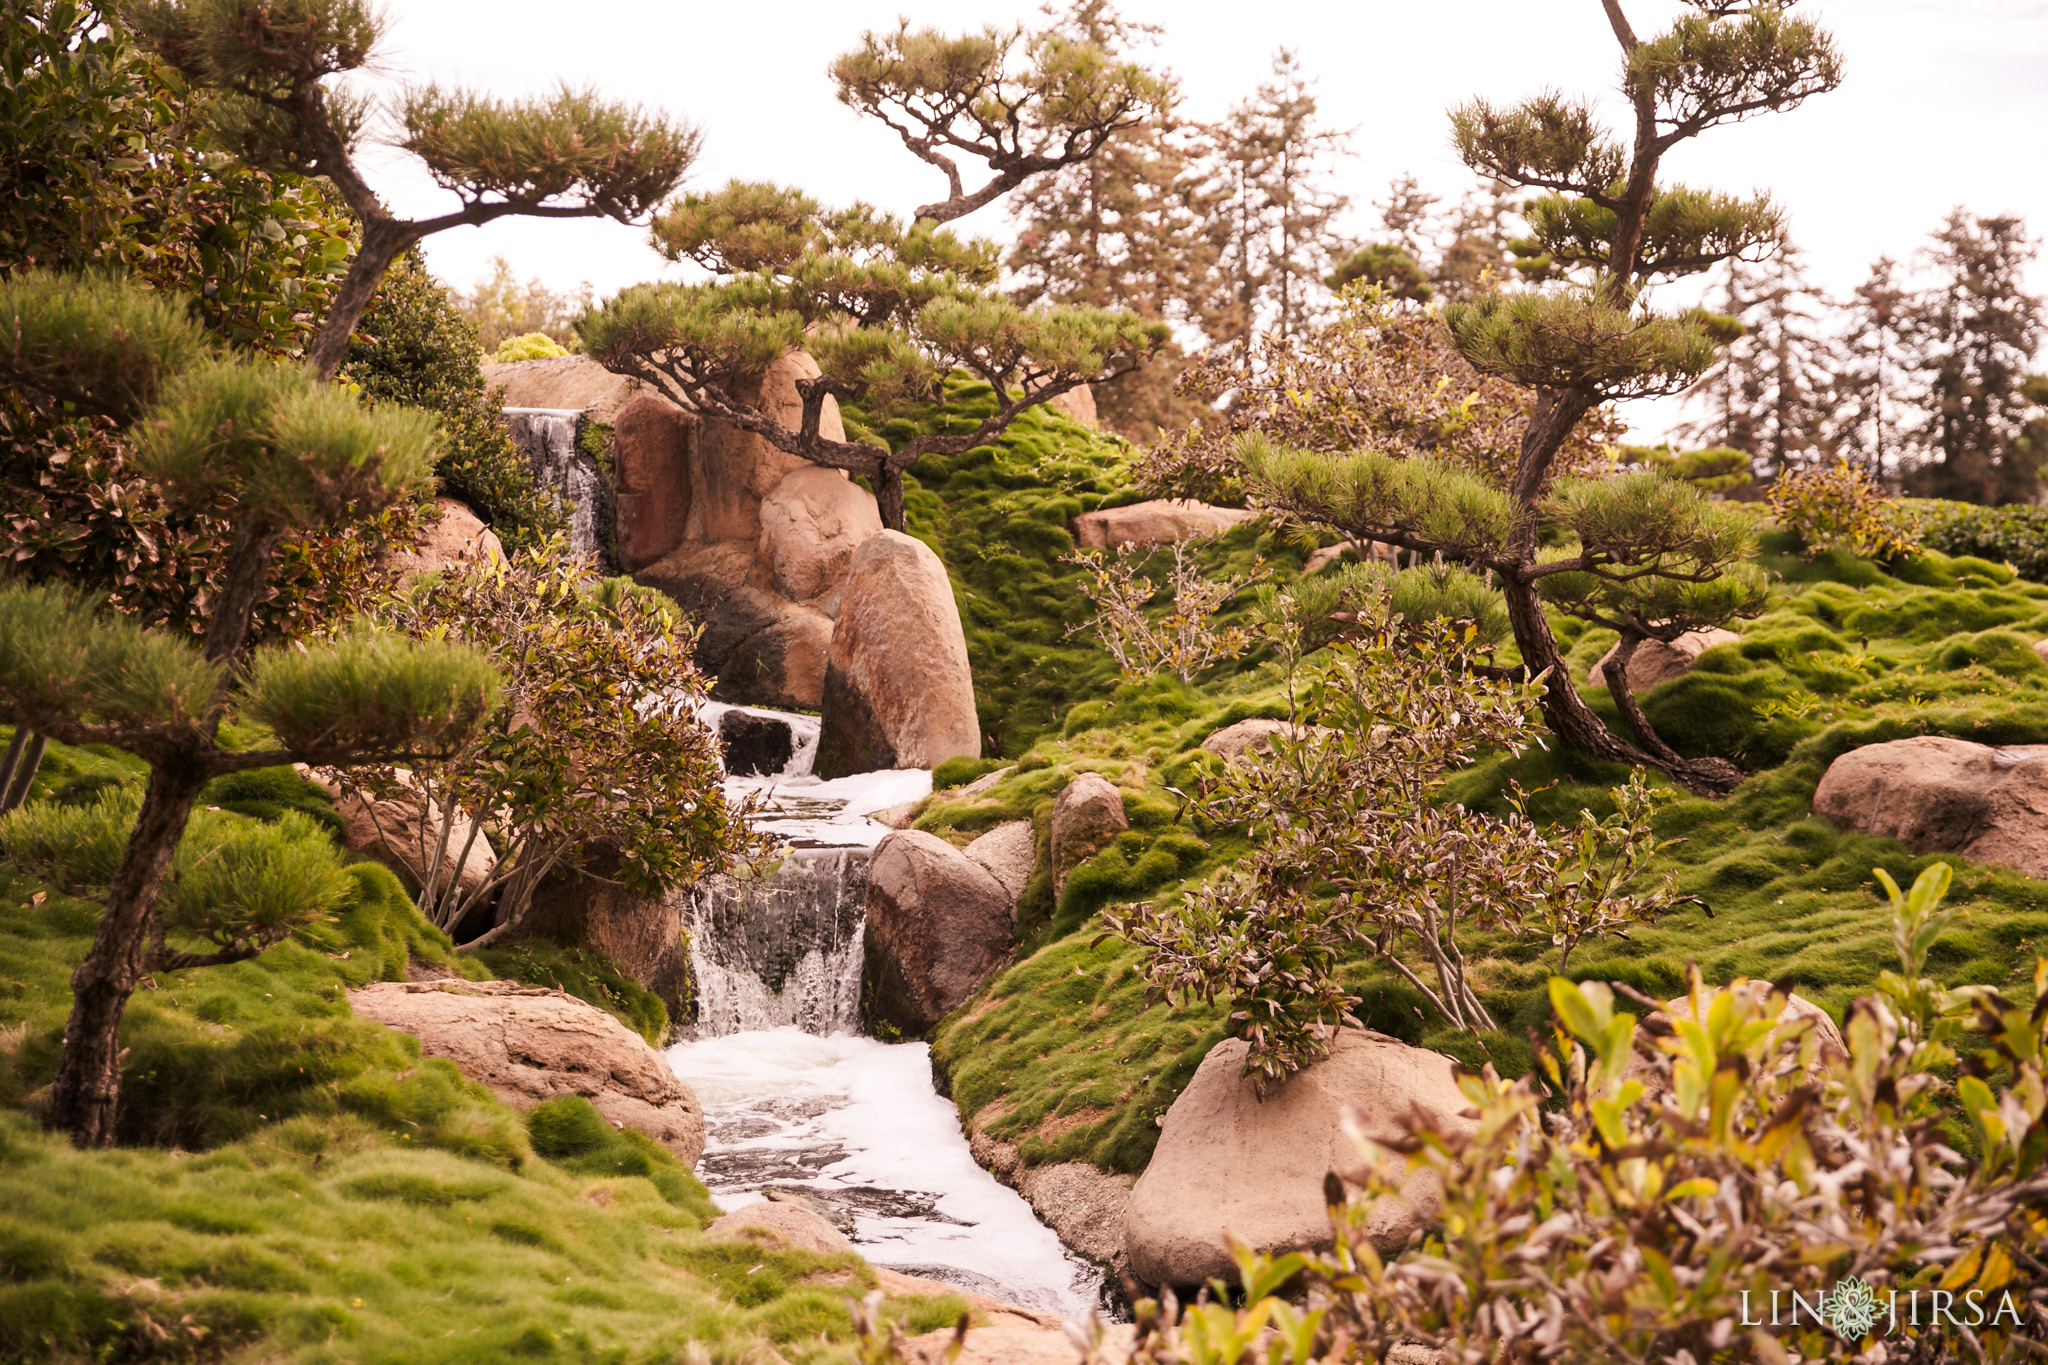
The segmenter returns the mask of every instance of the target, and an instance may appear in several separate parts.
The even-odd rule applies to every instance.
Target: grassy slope
[[[2048,740],[2048,672],[2029,646],[2048,631],[2048,591],[1987,562],[1926,555],[1885,571],[1831,555],[1809,566],[1787,555],[1784,537],[1766,537],[1765,563],[1784,579],[1767,615],[1745,626],[1741,643],[1709,652],[1691,676],[1660,688],[1645,701],[1654,722],[1684,750],[1732,756],[1758,774],[1726,803],[1676,797],[1659,815],[1660,833],[1686,841],[1663,857],[1713,912],[1683,911],[1623,942],[1582,949],[1569,974],[1625,979],[1647,990],[1677,993],[1687,960],[1698,960],[1712,980],[1748,975],[1785,980],[1837,1012],[1892,961],[1887,927],[1869,870],[1881,864],[1905,882],[1924,863],[1892,841],[1843,834],[1807,814],[1812,792],[1831,757],[1859,744],[1935,732],[1998,743]],[[1043,733],[1012,775],[976,806],[936,801],[918,824],[958,839],[1005,818],[1033,817],[1043,858],[1051,797],[1075,770],[1100,770],[1125,786],[1134,830],[1074,875],[1057,907],[1042,869],[1021,910],[1028,937],[1018,963],[939,1030],[934,1046],[967,1122],[1020,1144],[1026,1161],[1090,1160],[1109,1170],[1139,1171],[1149,1157],[1161,1115],[1221,1033],[1220,1008],[1148,1005],[1134,953],[1089,921],[1103,903],[1175,895],[1182,876],[1202,876],[1235,854],[1230,840],[1176,823],[1169,787],[1184,786],[1204,761],[1194,750],[1213,728],[1247,714],[1283,714],[1272,680],[1251,668],[1193,690],[1167,683],[1129,684],[1072,708],[1059,735]],[[1480,940],[1471,944],[1502,1031],[1481,1038],[1454,1034],[1424,1016],[1414,992],[1361,963],[1349,972],[1371,1026],[1516,1073],[1527,1065],[1526,1029],[1544,1016],[1542,982],[1557,966],[1549,946]],[[1944,981],[2026,986],[2032,954],[2048,931],[2048,884],[1951,859],[1964,868],[1950,902],[1965,913],[1937,947],[1933,966]],[[1622,774],[1540,752],[1510,765],[1495,760],[1459,776],[1457,795],[1483,806],[1509,777],[1542,792],[1536,806],[1555,815],[1601,805]],[[1614,637],[1559,623],[1580,676]]]

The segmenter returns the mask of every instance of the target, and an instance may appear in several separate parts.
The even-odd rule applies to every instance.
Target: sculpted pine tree
[[[1246,457],[1257,492],[1279,509],[1347,533],[1489,570],[1501,586],[1524,668],[1546,676],[1542,705],[1547,725],[1566,746],[1599,759],[1660,768],[1694,790],[1723,793],[1741,778],[1723,758],[1681,759],[1662,744],[1631,745],[1610,731],[1579,695],[1545,615],[1546,600],[1621,626],[1625,637],[1667,638],[1753,607],[1761,587],[1738,566],[1749,547],[1745,523],[1688,486],[1649,472],[1589,481],[1556,478],[1558,456],[1588,413],[1607,401],[1678,392],[1693,383],[1715,359],[1715,321],[1702,313],[1660,314],[1643,301],[1646,287],[1737,256],[1762,257],[1783,237],[1781,215],[1766,196],[1747,200],[1658,181],[1661,162],[1679,144],[1717,126],[1769,110],[1785,110],[1838,84],[1841,63],[1826,33],[1777,4],[1695,0],[1663,35],[1639,39],[1616,0],[1602,2],[1624,57],[1622,90],[1635,114],[1627,144],[1602,131],[1589,105],[1549,92],[1505,108],[1474,100],[1452,115],[1457,148],[1468,167],[1497,181],[1544,193],[1524,208],[1533,232],[1517,252],[1546,287],[1447,306],[1443,316],[1451,343],[1474,369],[1534,392],[1511,477],[1501,487],[1427,459],[1405,461],[1371,453],[1329,457],[1251,448]],[[1648,728],[1624,685],[1616,696],[1639,736]],[[1546,526],[1561,534],[1562,546],[1541,543]]]
[[[510,216],[640,218],[671,194],[696,156],[700,137],[690,127],[565,86],[547,99],[508,101],[427,85],[410,89],[392,114],[403,131],[395,145],[422,161],[437,184],[461,198],[461,208],[432,218],[409,220],[393,215],[362,175],[356,158],[375,109],[329,84],[329,78],[369,66],[383,34],[385,20],[367,0],[142,0],[123,12],[140,37],[194,84],[215,90],[218,130],[248,165],[326,178],[361,223],[361,243],[309,354],[321,378],[332,379],[386,269],[402,252],[430,234]]]
[[[239,531],[203,644],[97,610],[91,598],[67,586],[13,585],[0,590],[0,720],[68,744],[113,744],[147,761],[151,773],[124,857],[111,882],[92,947],[73,975],[74,1002],[51,1095],[52,1117],[82,1148],[111,1144],[120,1085],[119,1025],[128,999],[144,972],[240,961],[282,939],[300,920],[276,907],[211,907],[203,922],[165,924],[158,896],[200,789],[220,774],[297,762],[343,767],[367,761],[414,761],[455,747],[495,701],[497,682],[490,665],[468,648],[362,633],[303,650],[281,645],[247,651],[251,623],[283,537],[373,516],[430,476],[436,437],[432,417],[395,408],[372,410],[296,367],[216,357],[170,295],[27,272],[0,286],[0,379],[120,423],[135,448],[137,470],[180,498],[206,506],[232,500]],[[228,713],[266,728],[271,738],[254,750],[224,747],[217,732]],[[204,945],[196,952],[167,944],[166,927]]]

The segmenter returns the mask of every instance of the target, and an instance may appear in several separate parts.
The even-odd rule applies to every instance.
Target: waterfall
[[[753,876],[719,876],[698,887],[691,901],[690,960],[698,1000],[698,1036],[722,1036],[744,1031],[793,1026],[814,1035],[859,1032],[867,852],[863,848],[793,852],[776,867]]]
[[[571,549],[580,554],[596,554],[601,561],[609,561],[612,519],[609,482],[595,460],[580,448],[577,440],[582,424],[582,411],[577,409],[508,408],[502,411],[515,446],[531,467],[537,485],[569,505],[569,539]]]

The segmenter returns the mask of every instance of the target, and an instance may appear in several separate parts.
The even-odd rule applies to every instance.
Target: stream
[[[818,718],[706,702],[698,714],[711,727],[730,709],[790,723],[793,756],[775,776],[727,777],[727,796],[759,802],[754,824],[788,841],[783,864],[750,877],[717,878],[696,893],[690,930],[692,969],[699,1000],[699,1021],[666,1053],[674,1070],[696,1093],[706,1118],[707,1146],[696,1173],[727,1212],[760,1200],[766,1187],[800,1192],[829,1207],[860,1253],[873,1263],[1078,1320],[1104,1302],[1100,1270],[1070,1255],[1024,1201],[974,1162],[953,1104],[935,1092],[927,1044],[887,1044],[859,1033],[866,859],[887,829],[867,815],[930,793],[928,770],[894,770],[823,781],[812,774]]]

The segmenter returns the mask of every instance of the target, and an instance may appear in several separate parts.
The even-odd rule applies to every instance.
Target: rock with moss
[[[1130,827],[1119,788],[1097,773],[1082,773],[1058,794],[1051,815],[1051,856],[1056,890],[1062,889],[1071,872]]]

